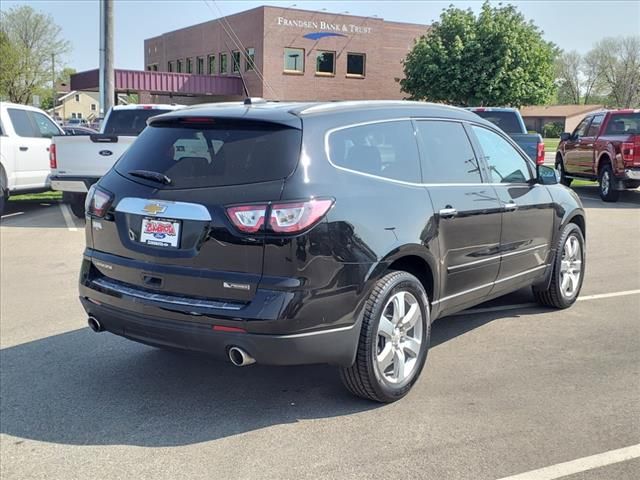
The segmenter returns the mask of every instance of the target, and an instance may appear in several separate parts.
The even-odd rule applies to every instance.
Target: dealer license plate
[[[178,248],[180,236],[180,222],[175,220],[161,220],[154,218],[143,218],[140,238],[140,242],[150,245],[156,246]]]

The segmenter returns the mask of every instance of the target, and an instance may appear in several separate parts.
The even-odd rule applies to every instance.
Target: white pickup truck
[[[127,149],[146,126],[147,118],[184,107],[180,105],[133,105],[115,106],[107,113],[99,133],[86,136],[74,136],[54,137],[51,149],[51,189],[63,191],[63,199],[69,203],[74,215],[84,219],[84,201],[89,188],[113,166],[117,160]]]
[[[24,193],[34,193],[48,190],[50,173],[49,162],[49,153],[52,136],[65,134],[62,130],[44,111],[34,107],[6,102],[0,102],[0,216],[3,212],[9,195]]]

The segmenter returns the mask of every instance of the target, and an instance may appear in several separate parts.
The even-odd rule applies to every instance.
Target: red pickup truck
[[[574,179],[598,180],[601,199],[608,202],[617,202],[620,190],[640,187],[640,110],[613,110],[593,113],[585,117],[572,133],[562,133],[556,156],[556,167],[560,173],[562,183],[569,186]]]

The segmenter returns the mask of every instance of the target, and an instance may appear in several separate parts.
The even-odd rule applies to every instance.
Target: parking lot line
[[[597,294],[579,297],[576,301],[582,301],[598,299],[604,298],[608,298],[622,296],[632,295],[636,294],[640,294],[640,289],[636,289],[638,290],[633,290],[614,292],[601,294]]]
[[[61,212],[63,216],[68,229],[70,231],[74,232],[78,230],[72,217],[72,214],[67,204],[63,203],[59,204]]]
[[[558,464],[500,479],[501,480],[552,480],[571,475],[638,458],[640,458],[640,444],[635,445],[594,455]]]

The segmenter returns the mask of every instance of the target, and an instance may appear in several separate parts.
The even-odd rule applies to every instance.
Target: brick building
[[[167,33],[145,40],[145,68],[152,71],[241,77],[250,95],[275,100],[401,99],[399,79],[403,77],[402,61],[417,39],[427,31],[428,26],[387,21],[376,17],[365,17],[296,9],[265,6]]]

